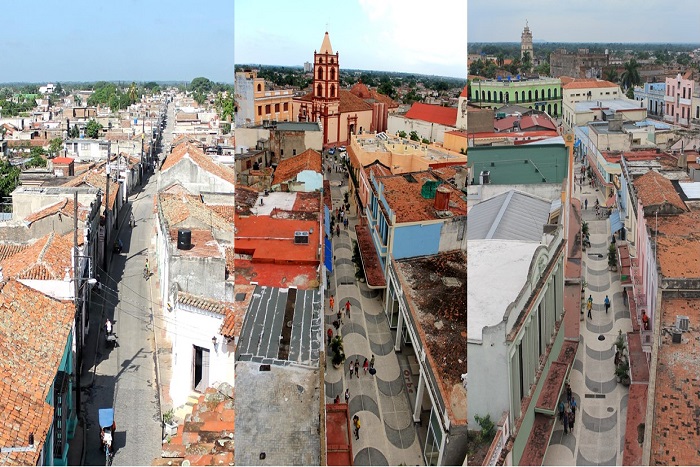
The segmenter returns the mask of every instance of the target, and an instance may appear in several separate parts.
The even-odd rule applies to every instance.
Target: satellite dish
[[[192,463],[188,460],[186,459],[182,461],[181,465],[184,467],[190,466],[191,464]]]

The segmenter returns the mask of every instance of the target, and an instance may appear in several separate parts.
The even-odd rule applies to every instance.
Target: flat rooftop
[[[432,368],[438,378],[443,398],[450,410],[452,420],[466,420],[466,390],[463,401],[451,401],[451,395],[460,398],[452,388],[462,385],[460,376],[467,373],[467,257],[464,251],[458,250],[427,256],[397,260],[397,269],[404,284],[409,285],[403,289],[412,304],[411,311],[419,327],[418,332],[424,342]]]
[[[575,103],[575,112],[583,112],[590,111],[594,109],[607,109],[617,111],[640,110],[645,110],[645,107],[640,107],[638,101],[631,101],[623,99],[611,99],[607,100],[594,100],[588,101],[588,100]]]
[[[248,361],[238,361],[236,365],[235,432],[235,465],[320,465],[320,375],[318,369],[271,365],[268,371],[261,371],[261,363]]]
[[[284,366],[292,363],[309,366],[318,367],[321,342],[322,318],[322,301],[319,289],[303,290],[261,286],[257,286],[254,291],[245,317],[235,359]]]
[[[280,122],[276,123],[276,130],[289,131],[320,131],[320,125],[316,122]]]
[[[540,246],[540,242],[528,242],[512,240],[472,240],[467,242],[467,254],[469,259],[468,280],[468,312],[469,320],[468,339],[475,341],[482,341],[484,327],[493,326],[503,321],[507,308],[518,296],[526,281],[532,259],[535,251]],[[498,289],[498,293],[493,292]]]

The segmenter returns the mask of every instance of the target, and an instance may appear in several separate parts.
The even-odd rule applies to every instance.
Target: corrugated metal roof
[[[540,241],[542,237],[543,227],[548,221],[552,202],[515,190],[511,190],[477,204],[469,212],[467,228],[468,240],[491,239],[530,241]]]

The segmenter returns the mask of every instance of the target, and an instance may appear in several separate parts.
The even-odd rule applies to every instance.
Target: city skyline
[[[495,3],[484,0],[469,0],[468,13],[468,42],[520,42],[520,37],[527,20],[535,42],[634,43],[700,43],[700,32],[696,29],[700,19],[700,12],[694,0],[680,0],[676,2],[664,2],[660,0],[622,0],[604,3],[592,9],[590,0],[573,0],[563,3],[552,0],[533,0],[526,3],[510,0]],[[493,21],[497,18],[499,28],[493,28]]]
[[[233,82],[233,44],[234,14],[233,2],[226,0],[212,0],[194,9],[188,1],[176,0],[166,4],[159,2],[106,2],[96,3],[85,0],[75,0],[70,3],[70,9],[63,8],[54,12],[50,8],[42,14],[29,14],[24,4],[11,2],[4,5],[4,16],[15,20],[5,22],[0,38],[5,66],[0,73],[0,82],[33,82],[146,81],[189,81],[196,77],[203,76],[218,82]],[[39,1],[32,8],[41,9],[41,3],[54,7],[53,3]]]
[[[258,13],[255,2],[245,0],[236,2],[235,10],[236,22],[234,53],[236,64],[255,64],[289,66],[303,66],[304,62],[312,62],[314,50],[319,50],[326,30],[328,32],[334,52],[339,52],[341,69],[354,69],[403,72],[466,79],[466,30],[464,26],[467,13],[466,1],[458,0],[437,0],[431,3],[433,11],[440,12],[441,21],[422,22],[418,13],[423,2],[414,1],[386,0],[378,3],[367,0],[356,0],[338,3],[331,12],[327,3],[320,0],[311,0],[303,3],[303,8],[291,8],[289,3],[278,0],[266,2],[265,21],[253,20]]]

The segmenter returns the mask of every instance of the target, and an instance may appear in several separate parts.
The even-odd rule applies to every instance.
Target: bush
[[[495,434],[495,425],[490,418],[490,413],[485,416],[481,416],[477,415],[473,416],[481,428],[480,437],[482,442],[486,442],[491,440]]]
[[[332,361],[333,365],[338,366],[344,363],[346,357],[344,353],[342,336],[338,335],[331,340],[330,348],[333,353]]]

